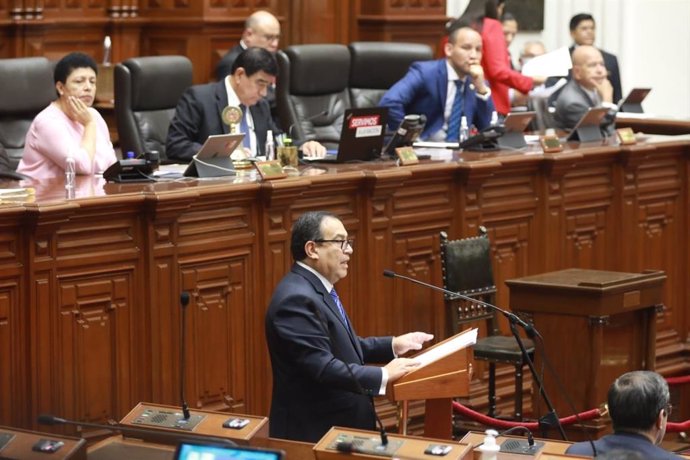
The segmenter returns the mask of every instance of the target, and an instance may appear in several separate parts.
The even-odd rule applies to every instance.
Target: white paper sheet
[[[474,328],[461,333],[451,340],[449,340],[441,345],[432,348],[414,357],[421,363],[420,368],[432,363],[459,350],[460,350],[476,343],[477,337],[478,329]]]
[[[529,76],[543,76],[547,77],[554,76],[567,76],[572,66],[571,58],[568,47],[563,47],[547,53],[543,55],[532,58],[522,67],[522,74]]]

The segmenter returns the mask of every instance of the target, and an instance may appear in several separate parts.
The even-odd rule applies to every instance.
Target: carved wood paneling
[[[637,272],[649,268],[665,270],[668,277],[664,292],[665,311],[657,321],[657,367],[667,375],[690,370],[687,354],[688,215],[688,168],[690,149],[686,141],[669,141],[663,144],[568,149],[557,155],[464,155],[462,162],[433,162],[405,168],[386,164],[342,165],[327,168],[323,173],[264,183],[223,181],[134,185],[80,186],[76,200],[63,201],[62,182],[37,186],[36,203],[0,208],[0,352],[12,354],[10,384],[24,389],[31,408],[24,413],[15,401],[7,421],[7,394],[1,394],[0,423],[33,423],[36,413],[47,412],[88,420],[122,416],[138,400],[175,405],[179,402],[179,293],[186,288],[193,294],[188,311],[187,399],[192,406],[267,414],[270,400],[270,365],[263,337],[265,309],[274,288],[292,263],[289,251],[290,226],[305,210],[326,209],[340,216],[356,243],[348,277],[338,284],[340,294],[360,335],[396,334],[425,328],[442,338],[445,330],[443,296],[424,288],[381,276],[387,267],[433,284],[441,284],[438,234],[442,229],[455,237],[475,235],[480,224],[489,227],[499,305],[509,307],[505,279],[575,266]],[[485,366],[478,362],[470,400],[481,410],[486,404]],[[508,366],[499,370],[500,407],[511,410],[512,371]],[[590,350],[622,361],[629,344],[623,339],[608,342],[603,350]],[[566,324],[569,347],[579,347],[581,324]],[[619,367],[612,361],[609,373],[598,380],[603,388]],[[590,401],[601,387],[578,396]],[[8,376],[0,370],[0,382],[5,386]],[[108,394],[99,400],[99,388],[105,388]]]

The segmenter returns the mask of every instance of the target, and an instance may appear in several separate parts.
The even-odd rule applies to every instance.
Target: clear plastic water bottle
[[[496,111],[493,111],[491,115],[490,125],[493,126],[497,126],[499,123],[498,115]]]
[[[469,130],[468,126],[467,119],[464,115],[463,117],[462,115],[461,120],[459,135],[459,142],[461,143],[468,139],[469,135]]]
[[[267,133],[265,148],[265,155],[267,161],[276,160],[275,151],[275,144],[272,130],[268,130]]]
[[[69,190],[73,189],[75,184],[75,180],[76,170],[75,161],[73,156],[73,152],[70,150],[67,156],[65,166],[65,188]]]

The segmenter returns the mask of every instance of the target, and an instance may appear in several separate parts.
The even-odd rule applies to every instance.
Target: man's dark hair
[[[272,76],[276,76],[278,73],[278,69],[277,62],[274,55],[266,49],[257,47],[250,47],[243,51],[235,60],[231,69],[231,73],[234,74],[237,69],[241,67],[243,68],[248,76],[251,76],[260,71],[262,71]]]
[[[608,392],[608,407],[615,431],[644,432],[650,430],[654,425],[661,410],[668,407],[670,396],[668,386],[665,380],[657,372],[647,371],[634,371],[624,374],[614,381]]]
[[[573,16],[570,21],[569,26],[571,32],[575,30],[580,23],[587,20],[592,20],[590,21],[595,22],[593,17],[591,14],[585,13],[581,13]]]
[[[81,68],[92,68],[96,73],[98,72],[97,65],[93,58],[92,58],[86,54],[79,52],[73,52],[60,59],[56,65],[54,71],[54,83],[61,82],[64,84],[71,73],[75,70]]]
[[[447,29],[448,42],[451,44],[455,44],[457,39],[457,35],[458,31],[464,28],[469,28],[477,31],[475,24],[469,22],[462,18],[460,18],[455,20],[448,24]]]
[[[295,261],[299,261],[304,260],[307,256],[304,247],[307,242],[317,240],[322,238],[321,227],[322,222],[325,218],[330,217],[336,218],[335,214],[325,211],[310,211],[304,213],[297,219],[292,228],[291,245],[291,250],[292,256]]]
[[[506,11],[501,15],[500,21],[503,22],[510,21],[512,20],[517,22],[517,21],[516,17],[510,12]]]

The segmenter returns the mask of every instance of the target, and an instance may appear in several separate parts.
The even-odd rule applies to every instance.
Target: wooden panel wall
[[[111,62],[116,63],[135,56],[178,54],[188,56],[194,64],[194,83],[213,81],[215,66],[225,52],[239,41],[246,17],[255,10],[265,9],[274,13],[281,21],[282,31],[281,47],[302,43],[347,43],[358,40],[408,41],[426,43],[436,47],[445,21],[445,2],[438,0],[413,1],[313,0],[202,0],[48,0],[41,2],[30,0],[17,0],[13,2],[0,2],[0,58],[32,56],[45,56],[51,59],[58,59],[68,52],[79,50],[90,54],[98,61],[103,60],[103,40],[107,34],[112,40]]]
[[[50,412],[81,420],[119,419],[139,401],[179,404],[180,317],[179,294],[186,289],[191,295],[187,318],[186,397],[192,407],[268,414],[272,376],[264,338],[264,313],[273,289],[291,265],[289,243],[291,223],[306,209],[328,209],[342,218],[356,245],[350,273],[338,288],[359,335],[399,334],[411,330],[426,330],[444,338],[446,322],[442,296],[426,288],[381,276],[387,268],[440,286],[439,233],[442,229],[454,237],[476,235],[479,224],[489,227],[499,306],[510,307],[505,279],[572,267],[638,272],[647,269],[664,270],[669,278],[664,287],[665,312],[657,320],[657,369],[667,376],[690,372],[687,355],[689,259],[688,253],[690,144],[685,140],[666,140],[662,143],[573,149],[554,155],[466,154],[461,162],[436,162],[407,167],[380,164],[344,165],[286,180],[257,183],[245,177],[208,183],[108,184],[79,177],[77,200],[65,200],[61,179],[37,183],[36,203],[0,207],[0,352],[6,365],[0,367],[0,425],[33,426],[37,413]],[[485,364],[476,362],[471,401],[482,411],[486,406]],[[500,409],[512,411],[512,369],[504,366],[499,374]],[[565,333],[576,336],[584,331],[570,323]],[[681,413],[690,409],[687,399]]]

